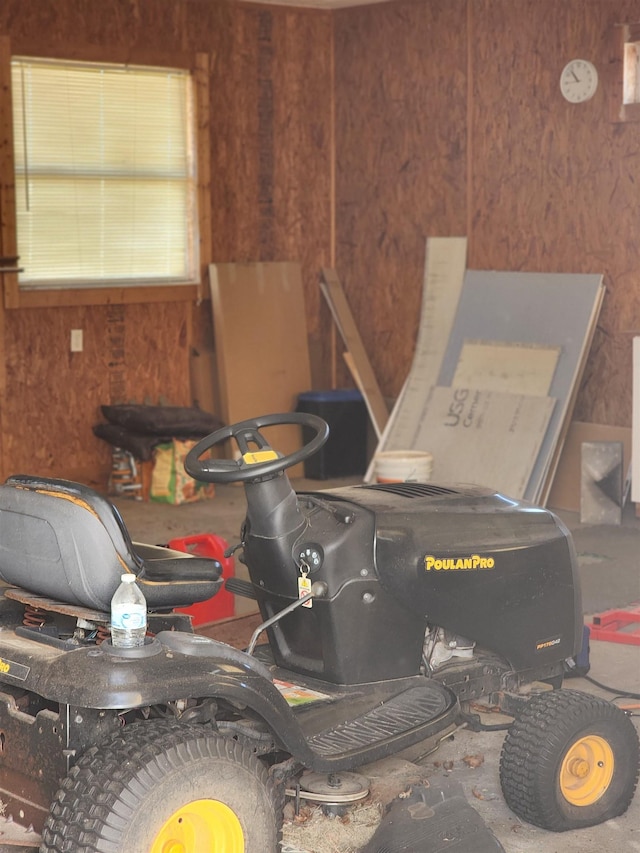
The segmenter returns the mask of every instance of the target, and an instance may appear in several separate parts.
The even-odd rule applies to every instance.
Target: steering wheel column
[[[194,479],[214,483],[243,482],[248,505],[247,520],[252,536],[271,538],[284,536],[298,528],[304,521],[300,512],[296,495],[285,473],[286,469],[305,460],[322,447],[328,437],[329,429],[325,421],[310,413],[286,413],[269,415],[243,421],[216,431],[203,439],[194,446],[185,459],[185,469]],[[285,456],[274,451],[260,430],[264,428],[283,425],[296,425],[309,427],[313,432],[313,438],[301,448]],[[239,459],[201,459],[211,448],[229,439],[234,439],[241,454]]]
[[[269,539],[284,536],[298,529],[304,522],[298,503],[298,498],[285,472],[263,481],[245,483],[245,492],[247,503],[247,510],[246,521],[252,536]]]

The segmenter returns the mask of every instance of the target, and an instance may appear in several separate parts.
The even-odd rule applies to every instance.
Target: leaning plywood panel
[[[547,432],[532,470],[531,478],[524,496],[534,502],[543,498],[546,485],[555,468],[561,447],[568,428],[578,386],[604,294],[604,287],[601,275],[467,271],[456,314],[438,380],[438,385],[447,386],[452,384],[465,342],[471,339],[522,343],[528,345],[541,345],[560,348],[560,354],[549,390],[549,396],[557,399]]]
[[[309,390],[311,383],[304,301],[300,265],[293,262],[265,263],[214,264],[209,267],[216,352],[221,402],[221,416],[228,424],[264,414],[294,411],[298,394]],[[270,430],[266,436],[275,448],[284,454],[300,448],[301,437],[299,428],[279,427]],[[290,471],[294,477],[302,474],[301,466]]]
[[[340,281],[334,269],[324,268],[322,272],[321,289],[349,354],[347,364],[365,400],[369,414],[377,436],[380,437],[386,425],[389,415],[388,410],[369,360]]]

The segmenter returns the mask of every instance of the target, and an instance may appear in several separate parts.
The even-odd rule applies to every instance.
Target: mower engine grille
[[[398,483],[380,483],[364,486],[362,487],[378,491],[390,492],[402,497],[411,498],[429,497],[430,496],[456,495],[461,493],[455,489],[428,484],[409,482],[400,482]]]

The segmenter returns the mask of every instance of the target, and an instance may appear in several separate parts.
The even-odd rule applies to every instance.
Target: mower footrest
[[[391,739],[424,725],[444,713],[449,708],[449,700],[447,694],[438,685],[429,684],[419,687],[414,687],[399,694],[357,718],[343,722],[334,728],[317,733],[309,739],[310,747],[320,755],[330,756],[362,749],[379,742]]]

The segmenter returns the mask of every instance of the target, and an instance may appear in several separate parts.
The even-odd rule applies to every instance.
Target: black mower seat
[[[59,601],[105,611],[110,610],[110,601],[123,573],[131,572],[136,575],[150,610],[189,606],[212,597],[222,585],[221,566],[218,560],[198,557],[158,546],[134,544],[117,509],[105,498],[87,486],[63,480],[38,478],[20,475],[11,477],[0,488],[0,580]]]

